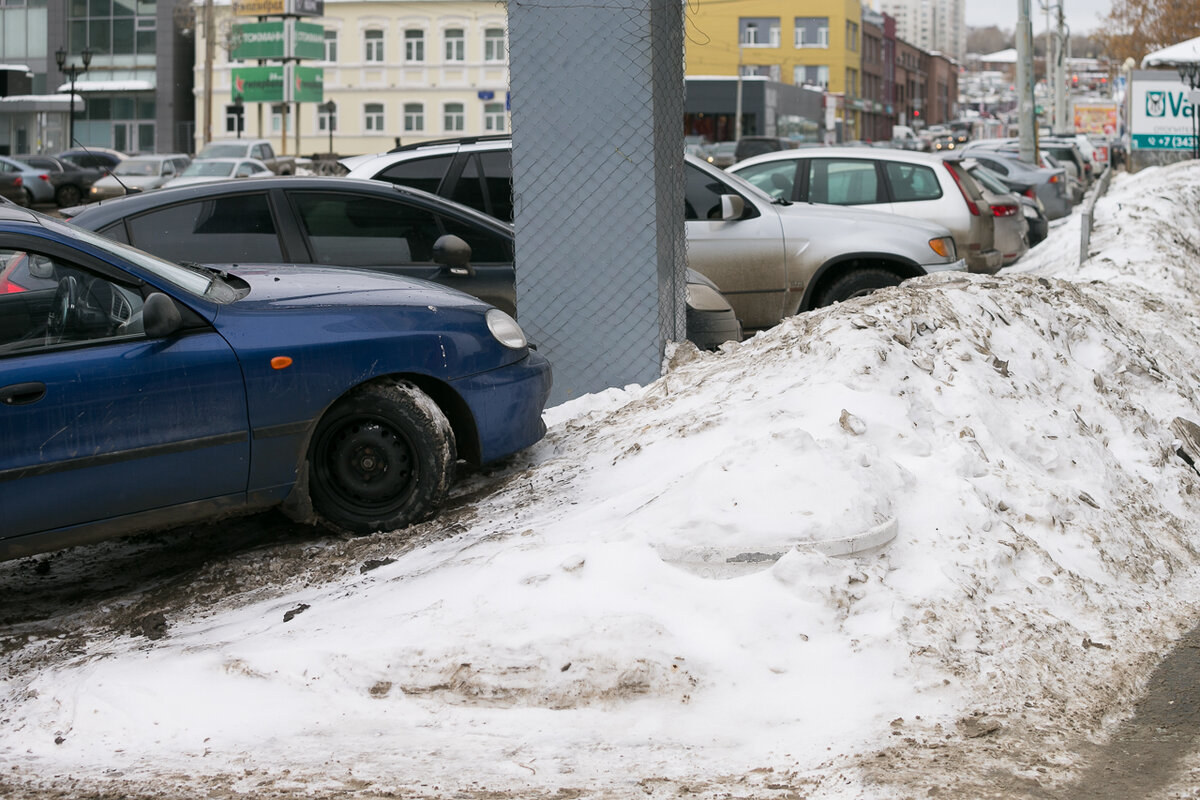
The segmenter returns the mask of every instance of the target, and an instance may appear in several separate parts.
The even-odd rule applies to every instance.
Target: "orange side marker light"
[[[283,356],[276,356],[271,359],[271,365],[273,369],[278,370],[284,369],[288,367],[293,363],[293,359],[291,357]]]

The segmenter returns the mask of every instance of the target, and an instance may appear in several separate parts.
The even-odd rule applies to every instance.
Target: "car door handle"
[[[0,388],[0,403],[7,405],[22,405],[34,403],[43,398],[46,393],[46,387],[44,383],[38,382],[26,382],[7,386]]]

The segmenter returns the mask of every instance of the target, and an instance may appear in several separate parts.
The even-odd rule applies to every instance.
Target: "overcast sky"
[[[984,27],[992,25],[1009,30],[1015,30],[1020,0],[966,0],[966,25],[973,27]],[[1066,23],[1074,33],[1090,32],[1100,27],[1100,20],[1111,9],[1111,0],[1063,0]],[[1046,16],[1040,0],[1031,0],[1033,30],[1035,34],[1046,28]]]

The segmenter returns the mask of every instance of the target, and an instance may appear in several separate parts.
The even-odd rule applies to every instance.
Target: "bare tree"
[[[1111,10],[1105,19],[1103,29],[1094,34],[1103,46],[1105,53],[1116,63],[1121,64],[1127,57],[1137,61],[1150,52],[1200,35],[1200,0],[1112,0]]]

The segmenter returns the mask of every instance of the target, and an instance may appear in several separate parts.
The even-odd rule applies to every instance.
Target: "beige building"
[[[966,33],[965,0],[878,0],[874,7],[896,19],[896,36],[928,52],[940,52],[953,59],[962,61],[966,53]]]
[[[342,155],[385,151],[397,145],[442,138],[509,132],[506,13],[504,5],[483,0],[390,2],[363,0],[324,0],[324,16],[304,20],[324,26],[325,59],[301,62],[324,70],[324,100],[336,104],[332,115],[315,103],[290,104],[287,115],[280,104],[250,103],[243,106],[243,137],[268,138],[279,153],[308,155],[329,151],[331,120],[333,150]],[[234,22],[254,22],[254,17],[235,17],[228,0],[215,6],[211,97],[205,88],[206,54],[203,6],[198,6],[195,76],[196,148],[201,148],[207,138],[235,137],[239,109],[232,101],[232,68],[257,64],[228,59]],[[211,103],[211,133],[206,128],[205,103]]]

